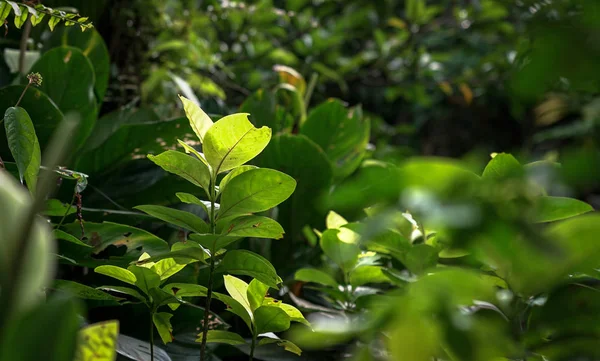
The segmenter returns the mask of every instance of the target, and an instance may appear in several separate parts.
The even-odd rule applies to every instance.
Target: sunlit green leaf
[[[99,266],[94,269],[94,272],[108,276],[129,284],[135,285],[137,278],[135,274],[129,270],[120,267],[109,265],[102,265],[104,266]]]
[[[284,231],[280,224],[268,217],[249,215],[251,216],[241,216],[230,220],[228,219],[222,221],[217,224],[217,229],[221,229],[221,233],[228,236],[279,239],[283,237]]]
[[[92,324],[81,329],[78,333],[77,349],[75,354],[74,361],[88,361],[92,360],[101,361],[114,361],[117,356],[117,340],[119,333],[119,321],[114,320]]]
[[[147,268],[133,265],[128,267],[128,270],[135,275],[136,278],[135,285],[143,291],[144,293],[149,294],[150,289],[159,287],[160,283],[160,278],[158,274],[152,270]]]
[[[326,273],[320,270],[312,268],[303,268],[298,270],[295,274],[294,279],[299,281],[316,283],[337,288],[338,284],[333,277]]]
[[[41,161],[41,151],[32,121],[25,109],[18,107],[12,107],[7,109],[4,115],[4,124],[9,148],[17,164],[21,181],[25,181],[31,193],[35,194],[37,183],[37,178]]]
[[[336,229],[328,229],[322,234],[320,244],[325,255],[335,262],[343,270],[347,272],[353,268],[358,261],[358,257],[361,252],[357,244],[342,242],[337,235],[341,232]]]
[[[179,97],[183,104],[186,115],[190,122],[190,124],[195,133],[198,137],[201,143],[204,143],[204,139],[208,130],[214,125],[210,117],[196,104],[190,100],[180,95]]]
[[[167,258],[158,261],[152,268],[153,271],[157,273],[160,277],[161,281],[163,281],[167,279],[183,269],[187,263],[178,263],[175,259],[171,258]]]
[[[589,204],[573,198],[562,197],[542,196],[536,200],[535,213],[534,218],[536,222],[551,222],[572,217],[589,212],[594,210]]]
[[[242,280],[233,276],[225,275],[224,280],[225,287],[227,291],[233,299],[242,305],[249,315],[253,314],[251,305],[248,299],[248,287],[249,285]]]
[[[157,329],[162,340],[164,344],[166,344],[173,341],[173,336],[172,334],[173,328],[170,322],[170,320],[173,315],[169,313],[163,312],[159,312],[152,315],[153,322]]]
[[[238,275],[246,275],[257,279],[269,286],[278,290],[278,285],[282,282],[281,278],[277,275],[276,270],[268,260],[257,254],[246,250],[233,250],[226,253],[217,270],[221,272],[226,272]]]
[[[216,330],[209,330],[207,334],[207,338],[206,343],[223,343],[231,345],[241,345],[246,344],[245,340],[241,336],[236,333],[226,331]],[[196,342],[202,342],[203,338],[203,334],[201,332]]]
[[[148,158],[155,163],[168,172],[178,175],[208,192],[210,184],[210,173],[207,166],[198,159],[177,151],[169,150],[156,156],[152,155],[148,155]]]
[[[253,279],[250,283],[247,290],[247,296],[252,312],[263,304],[263,302],[268,292],[269,286],[263,283],[256,279]]]
[[[254,311],[254,321],[259,334],[270,332],[281,332],[290,328],[290,318],[285,311],[278,307],[272,306],[262,306]]]
[[[254,169],[258,168],[257,167],[252,165],[245,165],[234,168],[230,171],[221,181],[219,185],[219,193],[222,193],[231,179],[232,179],[241,174],[247,171]]]
[[[178,226],[193,232],[200,233],[204,233],[208,231],[209,227],[207,223],[197,216],[189,212],[161,206],[153,205],[145,205],[134,207],[134,208],[142,211],[154,217],[164,221]]]

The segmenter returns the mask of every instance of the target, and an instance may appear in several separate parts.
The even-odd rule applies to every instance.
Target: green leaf
[[[519,177],[523,175],[524,171],[522,166],[511,154],[501,153],[495,156],[487,165],[484,170],[482,176],[484,178],[489,178],[493,179],[496,178]]]
[[[66,27],[61,27],[51,34],[51,35],[44,43],[43,51],[46,52],[58,46],[71,46],[80,49],[83,53],[90,61],[93,66],[95,74],[95,80],[94,89],[98,103],[102,103],[108,86],[110,71],[110,61],[107,47],[102,37],[95,28],[88,31],[83,32],[79,29]]]
[[[137,278],[135,274],[129,270],[120,267],[109,265],[102,265],[104,266],[99,266],[94,269],[94,272],[108,276],[129,284],[134,285],[136,284]]]
[[[322,249],[326,256],[336,263],[344,272],[349,272],[356,264],[361,251],[357,244],[343,242],[339,237],[340,231],[336,229],[329,229],[322,233],[320,244]]]
[[[182,283],[172,283],[163,287],[163,290],[172,294],[178,298],[187,297],[205,297],[207,294],[207,288],[203,286],[194,284]]]
[[[173,336],[172,334],[173,328],[170,322],[170,320],[173,315],[169,313],[163,312],[159,312],[152,315],[153,322],[157,329],[162,340],[164,344],[166,344],[173,341]]]
[[[159,288],[151,288],[149,291],[149,295],[152,301],[152,306],[155,309],[165,305],[174,306],[174,305],[179,306],[180,300],[172,294],[172,293]],[[171,307],[173,309],[177,309],[176,308]]]
[[[4,24],[4,22],[8,17],[10,14],[10,12],[11,8],[9,4],[5,2],[0,2],[0,23]]]
[[[227,272],[238,275],[246,275],[255,278],[269,286],[275,289],[279,289],[278,285],[283,281],[277,274],[275,269],[268,260],[257,254],[246,250],[233,250],[226,253],[225,256],[219,265],[217,269],[220,272]]]
[[[239,302],[230,296],[218,293],[213,293],[214,297],[228,306],[227,311],[231,312],[240,317],[245,323],[250,331],[254,330],[253,329],[252,324],[252,316],[249,312],[246,307],[245,307]]]
[[[343,179],[355,171],[360,165],[365,155],[370,135],[370,123],[368,119],[363,117],[361,108],[348,109],[338,100],[329,100],[312,110],[301,128],[300,133],[305,135],[319,145],[334,166],[334,174],[337,179]]]
[[[281,301],[268,297],[266,297],[262,305],[265,306],[272,306],[281,308],[286,314],[290,317],[291,321],[298,322],[310,327],[310,323],[306,320],[302,314],[298,309],[291,305],[284,303]]]
[[[201,200],[195,196],[191,194],[182,192],[179,192],[175,194],[182,203],[198,205],[201,206],[208,216],[209,213],[208,206],[209,204],[210,206],[210,202]]]
[[[408,269],[412,272],[416,274],[422,274],[427,270],[436,266],[438,259],[438,251],[430,245],[424,244],[418,244],[413,246],[405,256],[403,262]]]
[[[270,218],[261,216],[250,215],[237,217],[231,220],[226,219],[221,221],[217,224],[217,229],[222,231],[221,233],[228,236],[262,238],[279,239],[283,237],[284,231],[280,224]]]
[[[564,219],[590,212],[594,210],[589,204],[572,198],[562,197],[542,196],[537,199],[534,210],[534,220],[537,222],[550,222]]]
[[[270,169],[254,169],[243,173],[232,179],[222,194],[218,218],[223,218],[238,214],[242,214],[265,211],[279,204],[287,199],[293,192],[296,186],[296,181],[291,177],[281,172]]]
[[[366,284],[373,283],[390,283],[390,278],[383,273],[383,268],[379,266],[366,265],[355,268],[351,271],[350,276],[350,283],[353,287],[357,287],[362,286]]]
[[[106,292],[112,292],[117,293],[121,295],[127,295],[132,297],[142,302],[146,302],[146,298],[142,295],[136,290],[131,288],[118,286],[99,286],[101,287],[97,287],[97,289],[102,290]]]
[[[209,343],[223,343],[231,345],[245,345],[246,343],[242,337],[236,333],[226,331],[216,330],[208,330],[206,342]],[[196,342],[202,342],[203,338],[203,334],[201,332]]]
[[[286,331],[290,326],[290,318],[285,311],[278,307],[270,306],[262,306],[254,311],[254,320],[258,334],[261,334],[269,332],[279,332]]]
[[[119,333],[119,320],[108,321],[97,323],[83,327],[78,333],[77,347],[75,355],[74,361],[87,361],[91,360],[100,361],[112,361],[116,360],[117,354],[117,341]]]
[[[171,258],[167,258],[159,261],[153,266],[152,265],[152,270],[160,276],[160,280],[163,281],[167,279],[180,271],[185,267],[187,263],[178,263],[175,259]]]
[[[249,285],[242,280],[233,276],[229,275],[224,275],[224,282],[226,290],[235,301],[242,305],[247,312],[250,317],[253,313],[247,294]]]
[[[14,24],[17,29],[21,29],[22,26],[28,18],[29,12],[27,7],[21,7],[20,15],[19,15],[15,12]]]
[[[198,159],[207,166],[210,171],[211,168],[206,160],[204,155],[196,150],[196,149],[184,142],[178,139],[178,143],[183,147],[186,154],[191,154],[195,155],[197,159]]]
[[[54,229],[53,232],[54,237],[57,239],[65,240],[71,243],[81,246],[85,247],[90,248],[91,246],[83,242],[72,235],[58,229]]]
[[[218,174],[242,165],[257,156],[267,145],[271,138],[271,129],[264,127],[259,129],[254,127],[248,119],[248,114],[241,113],[227,116],[216,122],[206,133],[203,144],[204,153],[215,174]]]
[[[334,278],[328,274],[320,270],[312,268],[303,268],[296,271],[294,278],[296,280],[306,282],[311,282],[333,287],[333,288],[337,288],[338,284]]]
[[[151,289],[159,287],[161,281],[159,275],[155,272],[149,268],[133,265],[128,267],[128,269],[136,278],[135,285],[143,291],[144,293],[149,294]]]
[[[327,214],[326,221],[326,225],[327,229],[338,229],[344,225],[349,223],[347,220],[337,213],[333,211],[331,211]]]
[[[210,177],[210,172],[206,165],[196,158],[177,151],[169,150],[156,156],[152,155],[148,155],[148,158],[166,171],[177,175],[183,178],[197,186],[203,188],[209,195]]]
[[[146,259],[137,261],[136,264],[141,265],[152,262],[156,262],[164,259],[173,258],[177,262],[181,264],[186,263],[191,263],[195,261],[200,261],[206,264],[205,260],[208,256],[205,250],[200,247],[197,243],[191,242],[178,242],[174,244],[169,252],[161,253]]]
[[[251,307],[252,312],[262,305],[265,298],[268,292],[269,286],[263,283],[256,279],[253,279],[250,283],[247,290],[247,298]]]
[[[222,193],[226,187],[227,184],[235,177],[245,172],[253,169],[257,169],[257,167],[252,165],[242,165],[230,171],[221,181],[219,185],[219,193]]]
[[[188,99],[180,95],[179,97],[183,104],[186,115],[194,132],[198,137],[201,143],[204,143],[205,136],[209,129],[213,126],[213,122],[209,116],[196,104]]]
[[[260,346],[274,343],[281,347],[282,347],[287,351],[295,354],[299,356],[301,356],[302,350],[296,345],[290,341],[289,340],[281,339],[276,339],[268,337],[264,337],[259,341],[258,345]]]
[[[70,206],[66,203],[62,203],[59,199],[47,199],[44,211],[41,213],[47,216],[61,216],[73,214],[76,212],[76,207]]]
[[[53,287],[55,290],[69,294],[73,296],[85,299],[105,301],[117,301],[121,299],[99,290],[76,282],[65,280],[55,280]]]
[[[94,128],[98,111],[94,94],[95,76],[93,65],[80,49],[72,47],[57,47],[45,53],[33,66],[31,71],[43,74],[44,79],[40,89],[50,97],[64,114],[71,112],[78,114],[80,118],[74,144],[75,150],[80,149],[85,143]]]
[[[133,207],[154,217],[196,233],[203,233],[208,232],[209,228],[208,224],[204,220],[193,214],[188,212],[166,207],[153,205],[145,205]]]
[[[18,107],[12,107],[7,109],[4,115],[4,124],[9,148],[17,164],[21,181],[25,180],[31,193],[35,194],[38,173],[41,162],[41,155],[40,148],[33,124],[29,115],[25,109]]]
[[[215,252],[221,249],[226,247],[230,244],[240,239],[242,237],[232,236],[228,236],[224,234],[214,235],[216,234],[191,234],[189,237],[190,240],[196,242],[209,250],[214,250]]]

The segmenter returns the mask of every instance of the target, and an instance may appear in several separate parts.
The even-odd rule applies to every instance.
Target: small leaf
[[[172,294],[178,298],[187,297],[205,297],[207,294],[207,288],[203,286],[194,284],[182,283],[171,283],[163,287],[163,290]]]
[[[48,25],[51,31],[54,31],[55,26],[61,21],[61,19],[55,16],[51,16],[49,20]]]
[[[4,117],[4,124],[9,148],[17,164],[21,181],[25,180],[31,193],[35,194],[37,182],[37,177],[41,163],[41,155],[40,148],[34,127],[30,117],[25,109],[18,107],[11,107],[6,110]]]
[[[153,205],[145,205],[133,207],[154,217],[196,233],[203,233],[208,232],[209,228],[208,224],[203,220],[197,216],[189,212],[161,206]]]
[[[280,224],[270,218],[266,217],[250,215],[251,216],[241,216],[230,220],[226,219],[217,224],[217,229],[221,229],[221,233],[228,236],[245,237],[262,238],[279,239],[283,237],[284,231]]]
[[[286,314],[290,317],[291,321],[298,322],[310,327],[310,323],[307,321],[299,310],[293,306],[274,299],[269,297],[266,297],[262,305],[265,306],[272,306],[281,308]]]
[[[348,224],[347,220],[337,213],[333,211],[330,211],[327,215],[326,219],[326,223],[327,229],[338,229],[344,225]]]
[[[97,287],[97,289],[102,290],[106,292],[113,292],[118,293],[124,295],[128,295],[135,298],[140,301],[142,302],[146,302],[146,298],[139,293],[139,292],[134,289],[126,287],[114,286],[99,286],[101,287]]]
[[[270,287],[256,279],[253,279],[250,283],[247,290],[247,296],[252,312],[262,305],[267,293],[269,288]]]
[[[246,275],[255,278],[269,286],[275,289],[279,289],[278,285],[283,281],[277,274],[275,269],[269,261],[258,254],[245,250],[233,250],[226,253],[224,258],[217,268],[219,272],[227,272],[238,275]]]
[[[94,269],[94,272],[108,276],[129,284],[135,285],[137,279],[135,274],[128,270],[120,267],[109,265],[102,265],[104,266],[99,266]]]
[[[91,248],[92,246],[85,243],[75,237],[74,236],[63,231],[58,229],[53,229],[53,234],[56,239],[59,239],[67,241],[71,243],[76,244],[80,246]]]
[[[250,305],[247,294],[248,289],[249,285],[242,280],[233,276],[225,275],[224,280],[225,287],[227,291],[234,300],[241,304],[251,317],[252,314],[252,308]]]
[[[191,263],[196,261],[200,261],[206,264],[205,260],[208,256],[205,250],[200,247],[197,243],[191,242],[177,242],[171,247],[171,251],[153,256],[147,259],[136,262],[136,264],[141,265],[151,262],[156,262],[164,259],[171,258],[175,259],[179,263]]]
[[[254,320],[258,334],[270,332],[279,332],[286,331],[290,326],[290,318],[285,311],[278,307],[270,306],[262,306],[254,311]]]
[[[28,19],[29,11],[27,7],[22,7],[20,10],[20,15],[17,16],[16,10],[15,13],[14,24],[17,29],[21,29],[22,26],[26,21]]]
[[[320,245],[325,255],[335,262],[344,272],[347,272],[353,268],[358,261],[358,257],[361,253],[360,249],[356,244],[343,242],[338,236],[341,232],[336,229],[329,229],[322,233]]]
[[[207,132],[213,125],[213,122],[209,116],[195,103],[184,97],[180,95],[179,97],[183,104],[184,110],[192,128],[199,139],[202,144]]]
[[[86,326],[79,330],[78,335],[77,347],[73,361],[86,361],[90,360],[99,361],[114,361],[117,357],[117,339],[119,335],[119,320],[111,320]]]
[[[189,237],[190,240],[196,242],[209,250],[214,250],[215,252],[221,249],[226,247],[230,244],[240,239],[242,237],[232,236],[228,236],[224,234],[217,235],[213,234],[191,234]]]
[[[484,169],[482,176],[484,178],[490,178],[492,179],[497,178],[518,177],[522,175],[524,171],[522,166],[511,154],[501,153],[494,156]]]
[[[10,12],[11,8],[9,4],[5,2],[0,2],[0,24],[4,24],[4,22],[10,14]]]
[[[580,215],[594,210],[589,204],[573,198],[561,197],[543,196],[538,198],[534,209],[535,211],[534,220],[539,223],[556,221]]]
[[[156,288],[160,286],[160,278],[158,274],[152,270],[147,268],[133,265],[128,267],[128,270],[135,275],[136,279],[135,285],[143,291],[144,293],[149,294],[151,289]]]
[[[216,330],[209,330],[207,334],[207,338],[206,343],[223,343],[231,345],[242,345],[246,344],[245,340],[241,336],[236,333],[226,331]],[[203,338],[203,334],[201,332],[196,342],[202,342]]]
[[[268,337],[265,337],[260,340],[258,344],[259,346],[274,343],[281,347],[282,347],[287,351],[295,354],[299,356],[301,356],[302,350],[296,345],[290,341],[289,340],[272,338]]]
[[[152,315],[153,322],[157,329],[162,340],[164,344],[166,344],[173,341],[173,336],[172,334],[173,328],[170,322],[170,320],[173,315],[169,313],[163,312],[159,312]]]
[[[276,206],[287,199],[293,192],[296,186],[296,181],[291,177],[281,172],[275,170],[262,168],[247,171],[237,176],[231,180],[221,196],[221,203],[218,218],[223,218],[238,214],[244,214],[265,211]]]
[[[204,153],[215,174],[218,174],[242,165],[257,156],[268,144],[271,138],[271,129],[266,127],[256,129],[248,119],[248,114],[241,113],[227,116],[216,122],[206,133],[203,143],[203,147]]]
[[[197,197],[191,194],[182,192],[179,192],[175,194],[182,203],[198,205],[202,207],[206,214],[208,215],[209,213],[208,207],[210,206],[210,202],[208,201],[203,201],[201,200]],[[215,207],[217,211],[218,209],[218,204],[215,204]]]
[[[157,262],[151,269],[160,276],[160,280],[163,281],[167,279],[180,271],[185,267],[187,263],[180,263],[176,262],[174,258],[167,258]]]
[[[169,150],[156,156],[152,155],[148,155],[148,158],[166,171],[177,175],[187,180],[193,184],[204,189],[209,194],[210,178],[210,172],[207,166],[198,159],[177,151]]]
[[[311,282],[333,287],[333,288],[337,288],[338,284],[333,277],[326,273],[320,270],[312,268],[302,268],[295,273],[294,279],[300,281],[307,282]]]

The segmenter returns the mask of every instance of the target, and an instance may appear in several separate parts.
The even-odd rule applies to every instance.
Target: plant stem
[[[154,329],[153,318],[154,312],[151,311],[150,314],[150,351],[151,361],[154,361]]]
[[[75,199],[77,192],[75,191],[72,198],[71,203],[70,201],[69,206],[66,211],[58,225],[55,228],[59,230],[72,207],[72,205],[75,200]]]
[[[318,79],[318,73],[313,73],[310,78],[308,86],[306,90],[304,99],[305,107],[308,108],[316,83]]]
[[[25,26],[22,35],[20,45],[19,68],[19,72],[21,75],[25,75],[25,56],[27,49],[27,45],[30,35],[32,27],[32,24],[30,20],[31,16],[30,14],[25,22]]]
[[[15,106],[16,107],[18,107],[25,94],[30,86],[31,85],[31,81],[29,82],[28,82],[20,97],[17,102]]]
[[[257,334],[256,330],[253,330],[253,333],[251,346],[249,358],[249,361],[253,361],[255,346],[256,346]]]
[[[214,245],[210,251],[210,260],[209,277],[207,289],[206,303],[205,305],[203,327],[203,335],[201,345],[201,354],[200,361],[206,361],[206,350],[207,334],[209,330],[209,321],[210,307],[212,296],[213,280],[215,264],[214,254],[215,250]],[[213,175],[211,180],[210,201],[211,201],[210,218],[211,233],[216,234],[215,208],[216,194],[216,175]]]

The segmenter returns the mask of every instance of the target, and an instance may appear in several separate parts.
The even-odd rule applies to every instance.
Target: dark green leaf
[[[46,202],[46,206],[43,214],[47,216],[61,216],[68,215],[72,214],[76,212],[76,207],[70,206],[66,203],[63,203],[57,199],[48,199]]]
[[[252,216],[242,216],[231,219],[226,219],[219,222],[218,221],[217,228],[224,235],[232,237],[243,237],[264,238],[279,239],[283,237],[284,231],[282,227],[275,221],[271,218],[251,215]]]
[[[255,278],[273,288],[278,289],[278,285],[283,281],[281,279],[277,274],[275,269],[268,260],[257,254],[246,250],[233,250],[226,253],[224,258],[217,268],[218,272],[227,272],[238,275],[246,275]]]
[[[136,206],[134,208],[142,211],[154,217],[196,233],[204,233],[208,231],[209,226],[204,220],[193,214],[188,212],[166,207],[153,205]]]
[[[278,307],[270,306],[262,306],[254,311],[254,322],[256,326],[258,335],[259,334],[270,332],[279,332],[286,331],[290,326],[290,318],[285,311]]]
[[[572,198],[560,197],[542,196],[536,200],[534,220],[537,222],[550,222],[568,218],[583,214],[594,210],[589,204]]]
[[[156,156],[152,155],[148,155],[148,158],[168,172],[178,175],[199,187],[203,188],[208,194],[210,182],[210,172],[206,165],[196,158],[177,151],[170,150]]]
[[[121,299],[99,290],[76,282],[65,280],[55,280],[53,288],[57,290],[71,295],[77,297],[85,299],[97,300],[106,301],[117,301]]]
[[[7,109],[4,115],[4,124],[9,148],[17,164],[21,181],[25,180],[31,193],[35,194],[37,183],[37,178],[41,161],[41,156],[40,147],[31,118],[25,109],[12,107]]]

